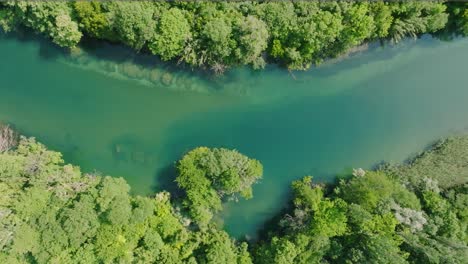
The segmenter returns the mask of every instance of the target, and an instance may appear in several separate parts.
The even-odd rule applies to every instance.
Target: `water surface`
[[[354,167],[370,168],[374,164],[383,160],[402,161],[436,139],[465,129],[468,125],[468,40],[462,39],[447,42],[426,38],[415,41],[409,40],[396,46],[376,48],[334,64],[325,65],[307,72],[290,72],[274,67],[258,72],[243,68],[232,71],[222,77],[215,78],[188,71],[174,71],[155,62],[138,64],[141,72],[134,73],[130,78],[118,74],[113,68],[121,68],[127,55],[122,53],[120,48],[96,48],[92,53],[100,56],[83,55],[70,57],[40,40],[2,36],[0,40],[0,79],[0,119],[12,123],[24,134],[33,135],[51,148],[63,152],[67,161],[81,166],[83,171],[97,170],[105,174],[125,177],[136,194],[148,194],[166,187],[171,181],[171,169],[175,161],[185,152],[196,146],[229,147],[258,159],[264,164],[264,179],[254,189],[254,199],[227,204],[223,216],[227,230],[234,236],[251,235],[284,205],[290,181],[312,174],[317,181],[328,181]]]

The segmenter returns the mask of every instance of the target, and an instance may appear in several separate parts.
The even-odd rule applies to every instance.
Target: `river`
[[[420,151],[436,139],[464,130],[468,125],[468,38],[445,42],[427,37],[417,40],[407,40],[397,45],[376,47],[338,62],[325,64],[309,71],[290,73],[286,70],[272,66],[262,71],[253,71],[247,68],[237,68],[220,77],[209,76],[188,70],[176,70],[143,55],[133,55],[125,48],[96,45],[87,53],[69,56],[41,39],[2,35],[0,39],[0,79],[0,120],[11,123],[24,134],[34,136],[50,148],[62,152],[66,161],[80,166],[84,172],[98,171],[105,175],[122,176],[127,180],[135,194],[150,194],[160,190],[173,188],[173,163],[185,152],[197,146],[234,148],[261,161],[264,166],[264,178],[254,189],[254,199],[226,204],[222,217],[227,231],[234,236],[252,235],[286,203],[290,181],[312,174],[317,182],[329,181],[358,167],[369,168],[383,160],[400,162]],[[125,61],[129,57],[138,64],[139,73],[120,74],[116,68],[136,71],[131,62]]]

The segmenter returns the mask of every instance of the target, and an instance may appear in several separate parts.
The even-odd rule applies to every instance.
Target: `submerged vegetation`
[[[32,138],[21,137],[18,145],[0,151],[0,259],[2,263],[248,263],[462,263],[468,258],[467,236],[468,214],[468,169],[466,156],[468,136],[447,139],[407,165],[387,165],[376,171],[353,170],[353,175],[335,185],[315,184],[310,176],[293,182],[291,206],[278,222],[263,233],[259,241],[242,242],[234,240],[212,220],[213,215],[222,210],[222,202],[238,195],[247,198],[252,196],[251,186],[262,176],[262,167],[260,163],[235,151],[201,147],[188,152],[176,165],[178,172],[175,181],[183,191],[180,197],[174,198],[167,192],[160,192],[151,197],[129,195],[130,188],[123,179],[84,173],[77,167],[64,163],[60,153],[48,150]]]
[[[255,68],[262,68],[267,61],[276,62],[292,69],[305,69],[327,58],[335,57],[365,42],[378,39],[389,39],[397,42],[405,36],[415,36],[425,33],[434,33],[446,28],[461,34],[468,34],[468,11],[466,3],[446,3],[435,1],[407,1],[403,2],[363,1],[354,2],[338,1],[274,1],[270,2],[244,1],[223,2],[187,1],[106,1],[102,2],[74,1],[8,1],[0,3],[0,25],[6,32],[20,26],[25,26],[50,37],[58,46],[73,48],[85,37],[126,44],[136,50],[158,55],[161,59],[182,62],[193,67],[206,67],[218,73],[233,65],[251,65]]]

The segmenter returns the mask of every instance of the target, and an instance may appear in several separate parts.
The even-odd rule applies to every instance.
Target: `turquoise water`
[[[264,178],[254,189],[254,199],[227,204],[222,216],[227,230],[234,236],[251,235],[286,203],[290,181],[312,174],[317,181],[327,181],[356,167],[369,168],[383,160],[399,162],[421,150],[431,142],[441,137],[464,130],[468,125],[468,39],[461,39],[445,42],[428,38],[407,41],[395,46],[377,47],[332,64],[326,64],[307,72],[290,72],[272,66],[258,73],[242,67],[221,77],[211,77],[188,70],[176,70],[142,55],[134,55],[119,47],[93,47],[92,51],[68,56],[42,40],[2,36],[0,40],[0,79],[0,119],[14,124],[23,134],[33,135],[51,148],[63,152],[67,162],[80,165],[85,172],[96,170],[104,174],[125,177],[136,194],[149,194],[162,189],[173,187],[173,164],[183,153],[198,145],[234,148],[261,161],[264,166]],[[137,68],[130,61],[138,61]]]

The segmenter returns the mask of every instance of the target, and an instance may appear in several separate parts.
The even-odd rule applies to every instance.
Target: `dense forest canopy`
[[[5,1],[0,3],[0,26],[6,31],[12,30],[19,26],[26,26],[51,38],[53,42],[60,46],[70,48],[74,47],[85,37],[126,44],[138,51],[150,53],[158,56],[165,61],[170,60],[182,62],[193,67],[204,67],[220,73],[232,65],[251,65],[255,68],[262,68],[267,61],[276,62],[291,69],[305,69],[328,58],[337,56],[365,42],[380,39],[388,39],[397,42],[406,36],[415,36],[425,33],[435,33],[443,30],[468,35],[468,4],[437,1],[404,1],[400,2],[368,1],[205,1],[18,1]]]
[[[233,239],[211,218],[222,209],[222,203],[238,195],[248,198],[252,196],[251,187],[262,175],[262,167],[260,163],[235,151],[224,149],[197,148],[189,152],[176,164],[178,175],[174,180],[183,191],[181,197],[174,198],[166,191],[147,197],[129,195],[130,188],[125,180],[97,174],[82,173],[78,167],[64,163],[60,153],[49,150],[32,138],[19,137],[8,127],[3,126],[0,132],[0,236],[0,263],[7,263],[265,263],[464,263],[468,257],[467,237],[468,214],[468,136],[451,138],[438,144],[406,165],[386,164],[376,171],[354,170],[350,176],[333,185],[314,184],[312,177],[308,176],[293,182],[290,207],[261,236],[259,241],[240,241]]]

